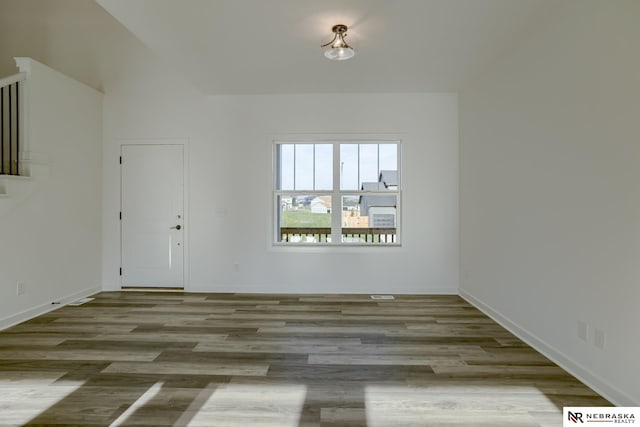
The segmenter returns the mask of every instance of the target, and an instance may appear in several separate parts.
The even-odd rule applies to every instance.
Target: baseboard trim
[[[316,289],[303,289],[279,285],[258,285],[236,284],[206,284],[192,283],[184,288],[184,292],[189,293],[228,293],[271,294],[319,295],[326,294],[330,295],[339,294],[367,295],[374,294],[413,295],[459,295],[458,288],[450,287],[442,287],[425,289],[423,288],[415,288],[406,287],[401,289],[393,288],[381,289],[377,288],[367,289],[354,289],[335,287],[328,288],[320,290]]]
[[[562,352],[528,331],[476,297],[464,290],[460,289],[459,294],[461,297],[498,323],[517,337],[535,349],[615,405],[625,407],[634,406],[638,406],[640,403],[635,401],[628,395],[615,387],[580,364],[574,361]]]
[[[0,330],[3,330],[46,313],[50,312],[78,299],[87,297],[101,291],[101,286],[92,287],[92,288],[85,289],[60,298],[57,298],[52,302],[41,304],[13,315],[0,319]]]
[[[184,287],[155,287],[133,286],[122,286],[121,289],[122,291],[131,292],[174,292],[181,293],[185,292]]]

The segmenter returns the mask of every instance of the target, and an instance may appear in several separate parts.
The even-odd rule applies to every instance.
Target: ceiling
[[[124,83],[133,70],[163,67],[173,75],[192,83],[198,91],[208,94],[312,93],[457,92],[478,74],[490,71],[498,59],[526,41],[529,34],[567,0],[163,0],[0,0],[0,77],[16,73],[13,56],[29,56],[95,88],[108,91]],[[356,49],[356,57],[347,61],[330,61],[324,58],[320,45],[331,40],[331,27],[339,22],[349,26],[347,41]],[[167,79],[160,72],[156,78]]]
[[[95,0],[165,63],[196,85],[198,89],[207,94],[314,93],[353,92],[440,92],[457,91],[468,81],[516,46],[547,16],[559,6],[559,0],[242,0]],[[347,41],[356,49],[356,56],[348,61],[330,61],[324,58],[320,45],[331,40],[331,27],[338,22],[349,26]]]
[[[18,72],[13,57],[30,57],[98,90],[103,91],[119,86],[120,82],[127,78],[134,62],[150,63],[156,58],[142,43],[93,0],[0,0],[0,77],[5,77]]]

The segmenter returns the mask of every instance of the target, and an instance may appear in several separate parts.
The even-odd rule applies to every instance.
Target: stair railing
[[[0,79],[0,175],[21,175],[20,160],[20,147],[21,137],[20,133],[22,124],[20,114],[21,92],[22,84],[26,77],[26,73],[19,73],[6,78]]]

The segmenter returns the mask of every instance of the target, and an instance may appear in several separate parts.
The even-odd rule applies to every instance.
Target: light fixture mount
[[[355,54],[354,49],[346,43],[344,39],[347,34],[348,27],[343,24],[337,24],[332,27],[332,31],[334,34],[334,38],[328,43],[321,46],[322,47],[330,46],[324,53],[325,57],[332,60],[344,60],[352,58]]]
[[[341,34],[346,35],[348,28],[346,25],[341,24],[337,24],[332,27],[332,32]]]

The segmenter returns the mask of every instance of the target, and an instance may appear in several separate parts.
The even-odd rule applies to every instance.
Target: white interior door
[[[122,277],[121,282],[123,286],[174,287],[183,287],[184,221],[184,151],[182,145],[145,145],[122,145],[121,182],[121,207]]]

